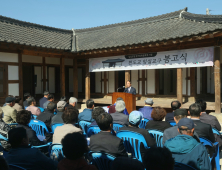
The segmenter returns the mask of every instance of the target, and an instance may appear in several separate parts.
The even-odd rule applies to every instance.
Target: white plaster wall
[[[48,64],[58,64],[59,66],[60,62],[60,58],[54,58],[46,57],[45,59],[45,63]]]
[[[138,70],[131,70],[131,82],[132,88],[133,86],[136,90],[136,93],[138,93]]]
[[[69,68],[69,92],[73,92],[73,68]]]
[[[214,67],[210,67],[211,69],[211,88],[210,93],[213,94],[215,93],[214,78]]]
[[[197,94],[200,94],[200,67],[197,67],[197,82],[196,80],[197,84]]]
[[[34,69],[34,75],[37,75],[37,83],[35,89],[35,94],[42,94],[42,80],[41,82],[42,78],[41,75],[42,77],[42,67],[40,66],[35,66]]]
[[[8,85],[8,94],[11,95],[15,96],[19,96],[19,83],[11,83],[9,84]]]
[[[114,71],[110,71],[106,73],[108,73],[108,84],[107,82],[108,86],[108,92],[111,93],[115,92],[115,72]]]
[[[8,80],[19,80],[19,67],[17,66],[8,65]]]
[[[83,92],[83,87],[85,87],[82,82],[82,68],[78,68],[78,92]]]
[[[186,95],[186,68],[182,68],[182,79],[183,83],[182,85],[183,87],[182,86],[183,90],[183,95]]]
[[[210,93],[211,89],[211,80],[210,82],[211,76],[211,67],[207,67],[207,93]]]
[[[66,65],[73,66],[73,59],[69,59],[65,58],[64,64]]]
[[[101,93],[101,72],[95,72],[95,87],[96,85],[95,89],[95,93]]]
[[[3,62],[18,62],[18,54],[16,53],[6,53],[0,52],[0,61]]]
[[[22,62],[36,63],[42,63],[42,57],[40,56],[36,56],[26,55],[22,55]]]
[[[48,80],[49,84],[49,92],[51,93],[55,93],[55,67],[49,67],[48,71],[49,71],[48,75],[49,74]]]
[[[147,94],[155,94],[155,69],[148,69],[147,72],[147,87],[146,85],[147,89]]]
[[[45,66],[45,71],[46,69],[45,73],[46,71],[46,79],[48,79],[48,69],[47,68],[49,67]],[[50,90],[48,88],[48,81],[46,81],[46,90]],[[43,76],[43,71],[42,73],[42,78]],[[43,81],[42,83],[42,88],[43,86]]]

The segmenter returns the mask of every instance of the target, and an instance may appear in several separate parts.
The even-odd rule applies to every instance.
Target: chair
[[[220,136],[221,134],[216,128],[212,128],[213,133],[214,133]]]
[[[124,126],[122,124],[114,123],[113,123],[113,129],[116,133],[117,132],[120,130],[118,129]]]
[[[32,115],[33,119],[37,119],[37,116],[36,115]]]
[[[89,126],[87,133],[87,137],[91,137],[89,136],[99,133],[101,131],[99,127],[97,126],[91,126],[90,128]]]
[[[0,153],[2,150],[3,154],[3,157],[6,158],[6,157],[8,153],[8,152],[4,150],[1,144],[1,142],[0,143]],[[4,141],[8,141],[8,139],[0,134],[0,139],[1,141],[4,140]]]
[[[143,118],[141,121],[140,125],[139,123],[139,128],[141,128],[145,129],[145,127],[147,123],[149,120],[149,119]]]
[[[26,169],[19,166],[12,164],[7,165],[9,166],[9,170],[26,170]]]
[[[151,136],[151,137],[155,138],[157,146],[158,147],[162,147],[162,144],[163,132],[162,132],[158,130],[148,130],[148,131]]]
[[[28,107],[24,107],[26,111],[26,109]]]
[[[44,122],[40,121],[41,120],[31,119],[30,124],[29,122],[29,127],[30,127],[35,131],[37,136],[39,135],[44,136],[45,136],[45,131],[48,133],[50,133],[47,128],[47,127]]]
[[[219,143],[217,142],[213,143],[207,139],[205,138],[199,137],[201,143],[205,146],[215,147],[215,151],[213,155],[212,156],[211,158],[210,156],[210,163],[214,157],[215,159],[216,169],[219,170],[220,170],[220,162],[219,147]]]
[[[41,107],[37,107],[39,108],[41,112],[44,112],[45,109]]]
[[[91,123],[91,122],[84,121],[80,121],[79,124],[81,128],[83,131],[83,136],[84,134],[87,138],[87,130],[89,126]]]
[[[63,153],[62,146],[62,144],[52,144],[51,146],[50,144],[49,150],[50,158],[55,161],[56,160],[58,160],[59,156],[62,156],[64,158],[65,157]]]
[[[171,126],[175,126],[176,124],[176,122],[170,122]]]
[[[140,151],[140,146],[142,142],[143,144],[145,149],[147,149],[149,148],[144,137],[140,134],[135,132],[124,130],[119,131],[116,135],[118,137],[122,139],[124,143],[125,148],[127,152],[132,154],[132,156],[137,158],[138,160],[142,162],[142,159]]]
[[[11,126],[17,126],[19,124],[17,123],[11,123],[7,125]]]
[[[186,164],[181,163],[179,162],[175,162],[174,166],[174,170],[194,170],[196,169]]]
[[[64,125],[64,123],[56,123],[51,125],[52,133],[54,133],[54,131],[56,128],[56,127]]]
[[[110,170],[112,165],[113,160],[114,162],[115,157],[111,155],[104,153],[97,153],[92,152],[88,153],[92,156],[92,164],[96,166],[98,169],[99,170]]]

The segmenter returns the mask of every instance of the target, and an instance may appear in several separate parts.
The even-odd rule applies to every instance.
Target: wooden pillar
[[[190,91],[191,97],[195,97],[196,95],[196,81],[195,74],[196,76],[195,71],[196,68],[192,67],[191,69],[190,67],[190,81],[191,93]]]
[[[43,81],[42,79],[43,83],[43,91],[46,91],[46,70],[45,61],[45,57],[43,57],[42,60],[43,66],[42,64],[43,70]]]
[[[77,59],[73,59],[73,96],[77,98],[78,98],[78,72]]]
[[[180,103],[181,101],[181,105],[183,103],[183,99],[182,88],[182,68],[177,68],[177,99]]]
[[[23,102],[23,77],[22,62],[22,51],[19,51],[18,55],[19,69],[19,95],[22,99]]]
[[[145,96],[145,70],[142,70],[142,96]]]
[[[126,70],[125,73],[125,87],[127,87],[126,84],[129,79],[130,82],[130,70]]]
[[[61,83],[60,81],[61,85],[60,87],[61,89],[61,93],[60,94],[61,96],[65,96],[65,62],[64,64],[65,58],[60,58],[60,79]]]
[[[215,58],[214,65],[214,76],[215,92],[215,113],[221,113],[221,88],[220,73],[220,49],[219,47],[215,47],[214,54],[214,60]]]
[[[104,72],[104,93],[106,96],[107,92],[107,72]]]
[[[89,60],[86,60],[86,68],[85,83],[85,98],[86,100],[90,99],[90,79],[89,64]]]

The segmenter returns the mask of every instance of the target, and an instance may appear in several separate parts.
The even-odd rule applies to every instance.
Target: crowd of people
[[[95,170],[99,167],[90,164],[91,159],[89,152],[100,152],[109,154],[115,157],[111,169],[145,170],[173,170],[175,162],[180,162],[191,166],[198,170],[211,169],[212,166],[209,157],[214,152],[215,148],[207,147],[201,144],[200,138],[205,138],[213,142],[218,141],[221,151],[222,141],[221,136],[213,133],[212,128],[216,128],[220,132],[221,127],[217,118],[206,113],[206,102],[202,100],[198,100],[187,109],[182,109],[180,101],[174,101],[171,103],[172,113],[168,113],[161,107],[153,107],[154,101],[148,97],[145,101],[145,106],[128,114],[123,98],[117,98],[115,104],[111,105],[107,112],[101,107],[95,107],[94,101],[90,99],[86,101],[86,108],[80,114],[76,107],[78,100],[74,97],[67,99],[64,95],[56,104],[54,101],[54,96],[45,90],[44,97],[39,100],[39,107],[37,107],[36,100],[28,93],[24,94],[25,100],[22,102],[19,96],[14,97],[10,95],[6,98],[5,103],[0,109],[0,135],[9,140],[0,139],[1,147],[7,154],[4,158],[0,155],[0,169],[8,169],[8,164],[14,164],[30,170],[44,169],[75,170]],[[124,141],[116,135],[122,131],[127,131],[134,132],[141,135],[147,144],[148,148],[141,142],[140,149],[142,160],[132,159],[132,155],[128,153],[124,145]],[[40,146],[50,142],[57,144],[61,144],[64,156],[56,161],[52,160],[49,155],[48,150],[44,148],[34,148],[31,146]],[[29,125],[30,121],[35,117],[38,120],[44,122],[48,130],[45,134],[45,138],[40,138],[36,133]],[[87,140],[83,134],[83,130],[78,124],[79,121],[85,121],[90,122],[89,128],[97,126],[101,130],[99,133],[91,135]],[[162,147],[157,147],[157,141],[149,134],[148,130],[157,130],[163,132],[162,143]],[[144,129],[138,127],[143,119],[149,119]],[[122,125],[118,132],[113,130],[113,122]],[[57,127],[53,131],[51,127],[55,124],[63,124]],[[176,125],[174,126],[170,125],[173,121]]]

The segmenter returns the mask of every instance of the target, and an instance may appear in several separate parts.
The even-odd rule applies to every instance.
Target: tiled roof
[[[9,42],[18,44],[22,44],[32,46],[50,48],[56,49],[71,50],[72,34],[73,34],[71,30],[66,30],[50,27],[40,25],[27,22],[21,21],[6,17],[2,16],[0,16],[0,42]]]
[[[168,40],[169,39],[181,38],[187,36],[196,35],[217,30],[222,30],[222,15],[201,15],[189,13],[187,11],[187,7],[186,9],[162,15],[133,21],[92,28],[75,30],[77,37],[77,50],[80,51],[107,48],[137,44]]]

